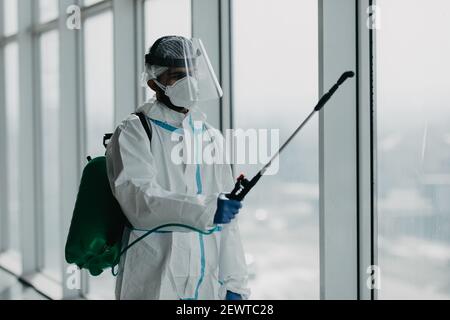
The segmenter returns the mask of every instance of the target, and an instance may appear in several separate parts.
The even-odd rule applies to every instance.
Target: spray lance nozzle
[[[321,98],[319,102],[315,108],[315,111],[320,111],[339,88],[344,82],[350,78],[353,78],[356,74],[352,71],[347,71],[342,75],[334,86],[330,89],[328,93],[327,93]]]
[[[344,73],[337,82],[337,85],[340,86],[344,83],[347,79],[352,78],[355,76],[355,72],[351,71],[348,71]]]

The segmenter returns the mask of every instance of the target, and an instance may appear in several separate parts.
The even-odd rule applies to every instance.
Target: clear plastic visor
[[[177,92],[193,102],[198,102],[219,99],[223,96],[223,92],[216,75],[213,69],[205,48],[201,40],[194,38],[187,42],[183,41],[176,44],[181,48],[183,54],[178,57],[154,57],[152,64],[158,66],[165,67],[168,69],[157,77],[158,82],[167,87],[175,86],[178,84],[183,84],[177,86]]]

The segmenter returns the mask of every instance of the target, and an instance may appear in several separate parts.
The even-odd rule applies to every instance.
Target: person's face
[[[158,77],[158,81],[165,86],[171,86],[180,80],[188,76],[187,68],[171,68],[165,72]],[[160,87],[156,84],[154,80],[149,80],[148,85],[152,90],[156,92],[156,96],[158,100],[162,102],[168,106],[172,109],[179,112],[187,113],[187,109],[173,105]],[[193,75],[191,71],[189,71],[189,75]]]
[[[177,82],[178,81],[188,76],[188,70],[185,68],[170,68],[170,69],[163,73],[158,79],[159,82],[165,86],[170,86]],[[192,75],[192,73],[189,69],[189,75]]]

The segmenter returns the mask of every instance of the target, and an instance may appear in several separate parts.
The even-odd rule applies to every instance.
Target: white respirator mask
[[[165,86],[158,81],[154,80],[160,89],[164,91],[165,95],[170,99],[171,103],[175,106],[184,108],[188,109],[192,108],[194,104],[198,101],[199,88],[198,87],[198,82],[195,78],[190,76],[187,76],[177,81],[173,85]]]

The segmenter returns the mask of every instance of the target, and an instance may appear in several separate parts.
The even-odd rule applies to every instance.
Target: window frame
[[[19,276],[22,272],[21,256],[17,257],[8,252],[9,248],[10,231],[7,226],[9,221],[9,195],[8,184],[3,184],[0,188],[1,193],[0,198],[1,202],[0,207],[0,220],[2,224],[0,228],[1,233],[0,238],[0,267],[7,270],[14,275]],[[18,45],[19,31],[18,29],[16,33],[5,36],[3,35],[4,27],[3,23],[0,23],[0,66],[1,66],[0,70],[5,70],[0,76],[0,100],[0,113],[1,117],[0,122],[2,125],[0,131],[0,145],[5,151],[7,144],[6,107],[6,85],[5,72],[6,72],[4,63],[5,55],[5,49],[8,44],[15,43]],[[8,162],[6,153],[2,153],[0,157],[0,177],[6,181],[8,180]],[[0,13],[3,17],[4,11],[4,4],[3,0],[0,4]]]
[[[82,164],[81,156],[83,133],[81,122],[83,116],[83,112],[81,107],[83,99],[81,95],[82,85],[82,74],[80,70],[82,52],[80,48],[82,30],[69,30],[66,26],[66,8],[73,4],[79,5],[81,0],[59,0],[59,15],[58,19],[60,48],[60,100],[66,102],[60,105],[60,123],[64,123],[64,141],[60,147],[60,161],[61,171],[60,176],[61,186],[61,195],[60,204],[62,216],[61,219],[63,241],[64,244],[70,226],[73,208],[75,202],[82,170]],[[71,290],[65,285],[70,280],[69,278],[76,275],[66,271],[70,267],[62,256],[63,262],[63,280],[62,287],[64,299],[80,298],[86,281],[86,276],[83,274],[80,280],[82,284],[80,290]],[[64,121],[67,119],[73,119],[76,121]],[[63,126],[60,126],[62,131]]]
[[[7,203],[8,199],[8,189],[5,183],[0,184],[0,253],[5,252],[8,248],[8,237],[9,239],[7,224],[7,213],[8,207]],[[6,150],[6,108],[5,85],[5,72],[1,72],[0,75],[0,150]],[[7,157],[6,152],[2,152],[0,156],[0,181],[7,181]],[[3,38],[0,41],[0,70],[5,70],[4,51],[5,44]],[[3,2],[0,2],[0,17],[4,16]],[[0,37],[3,37],[4,27],[3,23],[0,23]]]
[[[319,4],[320,20],[320,40],[321,46],[319,53],[321,62],[320,85],[322,95],[333,84],[344,70],[340,69],[343,65],[357,73],[355,80],[348,82],[320,114],[320,189],[321,207],[320,211],[321,271],[321,299],[357,299],[372,300],[376,299],[376,291],[366,285],[371,275],[367,273],[369,267],[376,265],[376,242],[374,238],[376,227],[376,162],[374,126],[376,105],[373,91],[375,87],[373,66],[375,62],[373,32],[366,24],[368,17],[367,8],[376,2],[372,0],[347,0],[336,2],[332,0],[321,0]],[[335,15],[336,10],[346,14]]]
[[[378,266],[378,218],[377,191],[378,187],[377,174],[378,163],[377,148],[377,112],[376,89],[376,29],[368,28],[368,24],[371,18],[367,9],[377,5],[376,0],[364,0],[356,3],[357,16],[358,70],[358,99],[359,107],[357,111],[358,139],[358,172],[359,212],[358,216],[359,224],[358,252],[359,266],[359,298],[366,300],[378,300],[378,290],[367,286],[368,278],[372,276],[379,277],[381,274],[376,274],[377,270],[370,267]]]

